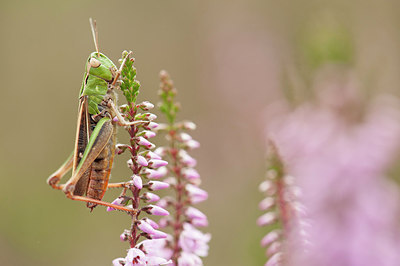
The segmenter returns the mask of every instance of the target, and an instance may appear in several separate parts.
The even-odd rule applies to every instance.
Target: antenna
[[[94,20],[91,18],[89,18],[90,23],[93,37],[94,42],[95,46],[98,56],[98,57],[100,56],[99,52],[98,39],[98,33],[96,24],[96,20]]]

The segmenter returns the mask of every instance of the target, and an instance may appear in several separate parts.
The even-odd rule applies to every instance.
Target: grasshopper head
[[[109,82],[112,82],[115,77],[117,70],[116,66],[114,64],[108,57],[101,53],[96,52],[92,52],[87,61],[86,66],[86,70],[88,74],[96,76]]]

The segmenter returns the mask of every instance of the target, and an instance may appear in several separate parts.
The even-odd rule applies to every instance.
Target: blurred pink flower
[[[377,98],[361,115],[355,117],[353,109],[357,109],[356,97],[349,97],[349,88],[345,88],[344,92],[328,93],[323,88],[319,88],[324,94],[320,93],[319,105],[306,104],[289,113],[274,116],[268,123],[268,136],[277,146],[290,174],[296,177],[297,184],[303,191],[302,202],[307,210],[307,217],[313,224],[308,230],[310,244],[305,254],[294,247],[290,252],[289,265],[326,266],[335,265],[348,266],[374,266],[378,265],[391,266],[399,265],[400,257],[400,232],[398,222],[400,215],[400,200],[398,188],[385,175],[389,166],[399,149],[400,139],[400,123],[399,104],[394,98],[384,97]],[[289,236],[289,242],[296,243],[300,236]]]
[[[191,253],[203,257],[208,255],[208,242],[210,241],[211,237],[210,233],[205,234],[202,232],[198,230],[192,225],[188,223],[184,223],[182,232],[179,239],[179,244],[182,249],[183,252]]]

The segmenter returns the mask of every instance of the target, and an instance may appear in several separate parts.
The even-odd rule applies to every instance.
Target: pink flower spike
[[[146,158],[151,159],[161,159],[163,158],[154,152],[150,151],[148,151],[147,155],[146,153]]]
[[[169,187],[170,185],[167,183],[160,181],[151,181],[147,184],[149,184],[149,188],[151,191],[164,189]]]
[[[144,166],[148,166],[148,163],[146,159],[144,159],[146,158],[140,155],[139,154],[136,158],[136,161],[139,165]]]
[[[143,188],[142,178],[140,176],[136,175],[135,175],[131,178],[133,178],[133,183],[136,188],[141,189]]]
[[[117,116],[116,116],[111,120],[114,122],[118,122],[119,120]]]
[[[143,137],[138,137],[137,144],[145,147],[148,149],[151,149],[155,147],[155,145]]]
[[[268,212],[261,216],[257,219],[257,225],[260,226],[265,226],[270,225],[276,221],[276,214],[271,212]]]
[[[185,187],[188,194],[190,198],[191,202],[195,204],[206,200],[208,198],[208,194],[205,190],[198,188],[198,187],[191,184],[187,184]]]
[[[120,206],[122,206],[122,200],[124,199],[119,197],[117,198],[112,202],[110,203],[112,204]],[[115,208],[109,207],[107,207],[107,211],[109,211],[107,212],[115,210]]]
[[[148,202],[156,202],[160,200],[160,197],[159,196],[155,194],[150,192],[147,192],[143,194],[144,201],[145,199]]]
[[[154,205],[148,205],[149,208],[150,206],[149,212],[154,215],[161,216],[168,216],[169,214],[170,213],[166,210],[158,206]]]
[[[189,180],[198,179],[200,178],[200,175],[195,169],[191,168],[186,168],[182,169],[182,174],[185,178]]]
[[[151,161],[150,159],[149,165],[154,168],[157,168],[168,165],[168,162],[164,160],[152,159]]]

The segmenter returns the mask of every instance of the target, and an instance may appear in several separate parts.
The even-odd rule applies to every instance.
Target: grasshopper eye
[[[98,60],[94,58],[90,58],[89,63],[91,67],[96,68],[100,66],[101,64],[102,63]]]

